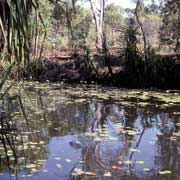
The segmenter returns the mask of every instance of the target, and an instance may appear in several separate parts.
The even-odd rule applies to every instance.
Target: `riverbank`
[[[31,79],[36,80],[42,82],[61,82],[61,81],[69,83],[84,83],[91,84],[95,83],[103,85],[131,88],[148,88],[171,89],[180,89],[180,58],[176,55],[154,55],[150,57],[147,61],[142,60],[142,56],[138,55],[132,57],[127,60],[124,55],[114,55],[106,57],[94,55],[92,56],[81,55],[63,56],[52,56],[52,55],[43,58],[36,62],[32,62],[30,68],[32,73],[27,73],[24,75],[26,79]]]

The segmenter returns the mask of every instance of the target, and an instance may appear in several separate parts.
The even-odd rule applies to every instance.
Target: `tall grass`
[[[28,72],[30,69],[30,61],[32,52],[35,59],[42,54],[42,49],[38,54],[37,46],[38,48],[38,36],[37,29],[38,23],[43,23],[42,19],[39,12],[39,0],[2,0],[0,3],[0,31],[3,37],[4,41],[4,48],[0,49],[1,61],[1,67],[2,76],[0,86],[0,90],[11,72],[14,70],[16,81],[23,77],[22,76],[24,72]]]

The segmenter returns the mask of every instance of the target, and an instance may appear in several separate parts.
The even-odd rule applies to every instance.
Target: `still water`
[[[74,87],[67,85],[38,84],[26,83],[16,85],[1,103],[0,114],[0,138],[1,142],[0,147],[0,180],[58,180],[95,179],[99,180],[103,179],[124,180],[167,180],[176,180],[180,179],[180,116],[179,91],[170,91],[164,92],[156,91],[130,90],[109,88],[78,86]]]

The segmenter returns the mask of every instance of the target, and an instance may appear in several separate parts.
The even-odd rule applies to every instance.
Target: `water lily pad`
[[[111,172],[106,172],[106,174],[105,172],[103,176],[107,177],[111,177],[112,176]]]
[[[170,174],[173,172],[169,170],[161,170],[163,171],[159,171],[159,174],[163,175]]]

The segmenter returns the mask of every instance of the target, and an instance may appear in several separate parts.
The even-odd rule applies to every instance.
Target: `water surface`
[[[86,87],[87,86],[74,87],[66,85],[58,85],[34,84],[26,82],[18,85],[8,94],[5,100],[1,102],[0,117],[1,121],[0,130],[0,180],[11,180],[15,179],[30,180],[51,180],[86,179],[108,179],[127,180],[146,179],[160,180],[165,179],[170,180],[179,179],[180,175],[180,119],[179,96],[179,91],[169,91],[165,92],[157,91],[130,90],[109,88],[104,88],[96,86]]]

